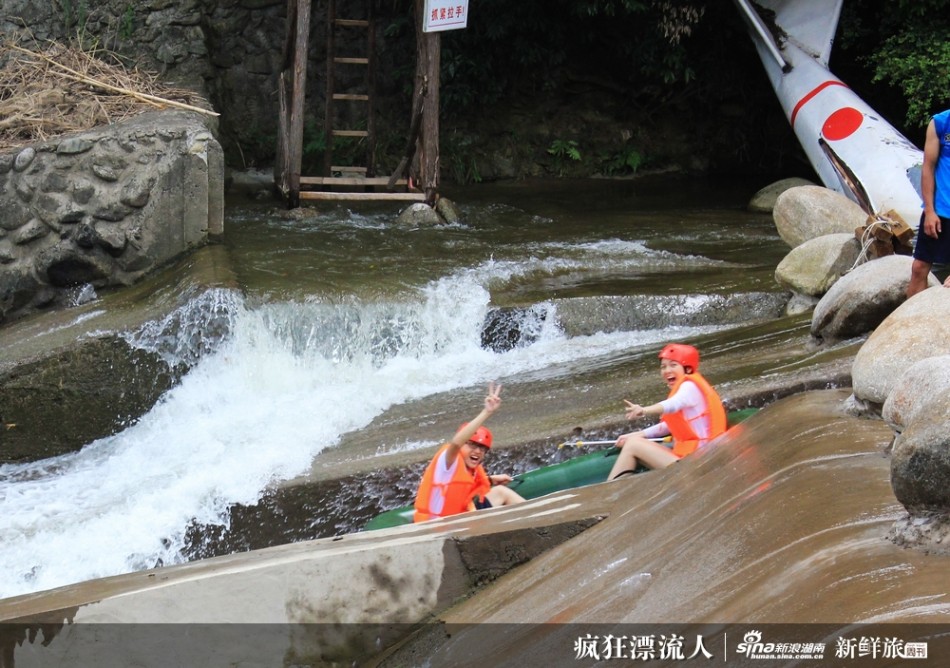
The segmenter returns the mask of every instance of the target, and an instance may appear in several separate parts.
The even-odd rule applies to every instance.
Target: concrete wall
[[[422,524],[283,546],[76,584],[55,590],[0,601],[0,654],[18,667],[69,665],[100,666],[309,666],[356,665],[412,632],[417,625],[471,593],[480,584],[497,577],[572,538],[603,519],[611,495],[585,489],[547,496],[515,506],[475,512]]]

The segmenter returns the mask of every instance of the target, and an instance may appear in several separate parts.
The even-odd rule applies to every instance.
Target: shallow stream
[[[395,205],[338,205],[287,212],[270,204],[240,202],[229,206],[223,248],[238,285],[199,293],[170,317],[123,336],[135,346],[160,352],[169,364],[186,364],[189,370],[149,413],[119,434],[90,443],[80,452],[35,463],[0,465],[0,598],[192,558],[357,530],[374,512],[408,502],[422,461],[481,405],[484,386],[493,379],[504,384],[502,410],[491,420],[498,445],[488,466],[516,472],[565,456],[553,447],[579,427],[587,434],[615,436],[622,427],[622,398],[659,400],[665,391],[656,374],[656,351],[669,340],[691,341],[703,350],[703,370],[732,406],[766,402],[797,387],[833,387],[847,382],[847,361],[855,351],[854,341],[819,350],[808,338],[808,316],[783,317],[786,296],[773,281],[774,268],[787,251],[767,214],[748,213],[744,206],[760,183],[714,184],[668,175],[632,181],[524,182],[476,186],[445,194],[461,205],[462,222],[430,228],[400,227]]]

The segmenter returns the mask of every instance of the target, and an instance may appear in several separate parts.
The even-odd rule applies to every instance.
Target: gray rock
[[[433,208],[424,203],[416,202],[405,209],[398,217],[397,222],[402,225],[411,227],[422,226],[429,226],[442,224],[443,220]]]
[[[950,288],[934,287],[923,291],[903,303],[888,316],[874,331],[858,352],[852,366],[853,391],[858,398],[881,407],[905,371],[917,361],[931,357],[950,354]]]
[[[793,248],[779,264],[775,272],[775,278],[778,283],[789,290],[809,296],[818,297],[826,293],[840,277],[850,271],[861,251],[861,246],[852,234],[839,233],[826,235],[809,240]]]
[[[36,155],[36,150],[32,147],[26,147],[17,154],[14,160],[13,165],[14,171],[19,172],[23,172],[30,166]]]
[[[774,209],[777,198],[783,193],[790,188],[809,185],[814,187],[814,183],[805,179],[794,177],[780,180],[769,185],[759,190],[750,200],[747,206],[748,210],[754,212],[771,213]]]
[[[112,166],[104,164],[97,163],[92,165],[92,172],[100,179],[107,182],[115,182],[119,178],[115,170]]]
[[[30,243],[47,235],[51,231],[43,222],[38,219],[33,219],[25,225],[15,231],[11,235],[11,239],[15,245],[25,245]]]
[[[56,150],[58,154],[65,155],[73,155],[87,152],[93,148],[93,142],[86,138],[82,137],[69,137],[60,142]]]
[[[134,208],[139,209],[145,206],[149,201],[151,190],[153,184],[147,179],[144,179],[138,176],[133,176],[123,188],[120,198],[120,202],[124,205]]]
[[[29,305],[41,285],[30,267],[20,263],[10,265],[5,265],[0,273],[0,314],[11,311],[15,311]]]
[[[912,259],[907,256],[890,255],[863,264],[839,279],[821,299],[816,307],[812,318],[811,335],[826,342],[831,342],[863,335],[872,331],[906,299],[906,289],[909,281]],[[930,285],[939,285],[937,278],[930,276]]]
[[[838,233],[847,233],[853,235],[855,230],[865,224],[868,215],[857,204],[838,192],[819,186],[801,186],[787,189],[777,197],[773,212],[773,216],[777,230],[780,236],[792,249],[807,241],[821,236]]]
[[[436,211],[446,223],[453,224],[459,223],[461,220],[461,214],[456,204],[450,199],[442,197],[437,200],[435,209]]]
[[[791,296],[786,304],[785,311],[785,315],[797,315],[811,311],[819,301],[817,297],[802,294],[795,292]]]
[[[116,225],[103,222],[99,222],[94,226],[99,244],[108,252],[115,257],[118,257],[125,249],[127,242],[124,227],[120,225]]]
[[[919,415],[895,440],[891,457],[891,485],[897,499],[913,514],[938,511],[945,513],[950,511],[950,432],[946,429],[950,420],[950,397],[933,397],[925,414]]]
[[[901,375],[884,403],[881,416],[895,431],[900,432],[913,423],[919,418],[928,419],[933,412],[933,403],[936,398],[950,395],[950,355],[939,355],[934,357],[928,357],[914,363]]]

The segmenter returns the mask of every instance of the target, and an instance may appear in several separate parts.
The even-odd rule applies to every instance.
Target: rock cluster
[[[398,224],[409,227],[428,226],[447,224],[458,224],[461,220],[461,213],[457,205],[452,201],[444,197],[438,199],[434,207],[422,202],[413,203],[401,212],[397,219]]]
[[[836,192],[814,186],[790,186],[776,197],[773,215],[779,234],[793,249],[776,270],[776,280],[802,299],[819,299],[812,314],[811,333],[818,342],[827,343],[868,335],[852,365],[853,394],[849,403],[851,410],[881,416],[896,433],[891,449],[891,484],[895,495],[909,513],[894,526],[891,537],[896,543],[950,554],[950,404],[950,292],[931,274],[930,288],[907,300],[906,293],[913,258],[902,255],[889,255],[868,261],[857,235],[867,216],[857,205]]]

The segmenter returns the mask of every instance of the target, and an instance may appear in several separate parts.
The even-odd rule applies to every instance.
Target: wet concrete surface
[[[883,451],[893,435],[881,421],[855,418],[844,413],[847,391],[820,391],[793,396],[759,412],[727,440],[665,470],[602,485],[615,500],[609,517],[583,535],[498,579],[476,595],[446,611],[378,665],[393,666],[415,665],[423,652],[431,666],[504,665],[539,666],[573,658],[573,643],[586,628],[621,633],[632,625],[703,625],[708,630],[724,624],[822,624],[842,633],[854,624],[946,624],[950,619],[950,597],[945,586],[950,558],[896,546],[887,538],[891,528],[905,513],[889,487],[889,463]],[[679,665],[662,661],[651,665]]]

